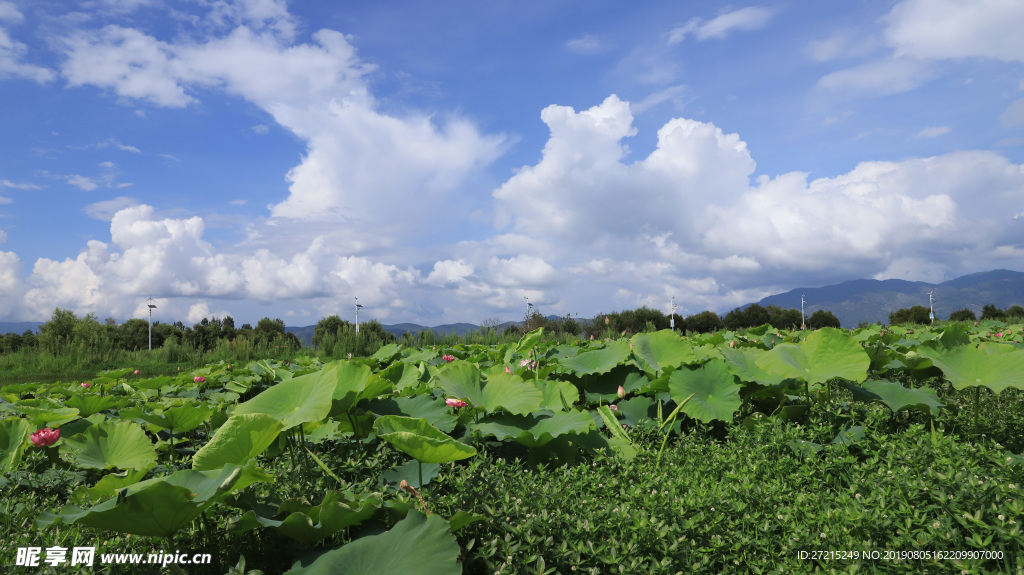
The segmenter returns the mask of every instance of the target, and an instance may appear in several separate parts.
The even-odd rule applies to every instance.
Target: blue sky
[[[144,315],[146,297],[157,299],[157,320],[191,322],[230,314],[243,323],[269,316],[304,326],[335,312],[350,320],[355,296],[366,308],[360,319],[431,324],[520,318],[527,298],[544,312],[584,316],[645,305],[667,311],[672,296],[683,313],[727,310],[777,292],[862,278],[938,281],[993,268],[1024,269],[1024,42],[1024,4],[1007,0],[798,1],[739,4],[696,2],[525,1],[347,2],[97,0],[76,2],[0,0],[0,320],[43,320],[57,307],[123,320]]]

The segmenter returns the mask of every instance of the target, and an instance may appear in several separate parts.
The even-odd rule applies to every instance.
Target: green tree
[[[1024,319],[1024,308],[1020,305],[1012,305],[1005,310],[1005,313],[1008,318]]]
[[[53,353],[57,353],[61,348],[70,344],[72,340],[77,319],[73,311],[59,308],[55,308],[50,320],[39,327],[40,332],[38,339],[40,345]]]
[[[972,322],[977,321],[977,317],[974,311],[967,308],[965,308],[952,312],[949,317],[949,321],[960,322]]]
[[[824,327],[829,327],[840,328],[841,324],[839,320],[832,312],[819,309],[813,313],[807,321],[808,328],[812,329],[818,329]]]
[[[686,329],[693,332],[706,333],[711,333],[720,330],[723,326],[721,318],[715,313],[711,311],[704,311],[696,314],[688,316],[685,320]]]
[[[1006,313],[992,304],[987,304],[983,306],[981,320],[1002,320],[1006,318]]]
[[[253,331],[256,339],[266,343],[275,341],[281,338],[285,337],[285,325],[283,319],[272,319],[265,317],[259,320]]]
[[[320,347],[328,336],[336,340],[340,336],[342,331],[349,328],[355,329],[352,324],[342,319],[337,315],[332,315],[323,318],[318,321],[314,329],[314,333],[311,339],[311,344],[315,347]]]
[[[889,321],[890,325],[907,324],[917,324],[922,325],[930,323],[930,310],[926,307],[918,305],[908,308],[903,308],[889,314]]]
[[[776,305],[769,305],[766,309],[768,316],[768,323],[777,328],[786,329],[799,329],[802,319],[800,311],[794,308],[786,309]]]

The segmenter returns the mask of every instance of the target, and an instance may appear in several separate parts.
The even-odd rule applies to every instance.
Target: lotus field
[[[244,365],[215,364],[174,376],[142,377],[131,367],[99,374],[88,382],[0,386],[0,556],[11,573],[348,573],[352,574],[804,572],[1021,573],[1024,569],[1024,353],[1021,327],[989,323],[980,327],[823,329],[807,332],[762,328],[684,337],[670,330],[557,345],[535,330],[513,344],[413,349],[388,344],[371,357],[329,362],[264,360]],[[154,553],[158,551],[212,554],[210,564],[102,565],[100,553]],[[47,562],[48,548],[96,547],[95,565]],[[22,560],[31,546],[42,549],[35,566]]]

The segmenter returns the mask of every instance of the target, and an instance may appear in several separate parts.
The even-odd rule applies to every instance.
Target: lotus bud
[[[619,385],[617,389],[617,394],[618,398],[622,399],[626,397],[626,392],[623,386]]]

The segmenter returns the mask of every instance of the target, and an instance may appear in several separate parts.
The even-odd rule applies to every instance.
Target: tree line
[[[949,317],[949,321],[960,322],[968,322],[992,320],[1002,321],[1009,320],[1024,320],[1024,308],[1020,305],[1013,305],[1003,310],[992,304],[985,304],[980,317],[971,309],[965,308],[952,312]],[[902,308],[889,314],[889,325],[906,324],[927,324],[931,322],[930,309],[920,305],[907,308]]]

